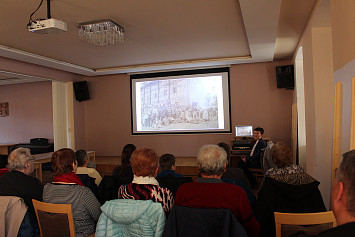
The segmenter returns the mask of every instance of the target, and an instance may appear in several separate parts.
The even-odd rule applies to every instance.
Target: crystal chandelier
[[[100,46],[113,45],[118,42],[122,43],[124,38],[124,28],[115,22],[109,19],[102,19],[104,20],[99,20],[80,23],[78,24],[79,30],[79,35],[80,39],[87,41],[88,43],[96,46]]]

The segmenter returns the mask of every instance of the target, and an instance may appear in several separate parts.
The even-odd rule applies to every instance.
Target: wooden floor
[[[183,176],[197,177],[198,171],[197,165],[197,161],[195,157],[177,157],[176,160],[176,172],[185,175]],[[111,175],[114,168],[117,166],[121,165],[121,160],[119,156],[96,156],[96,168],[101,175],[102,176],[107,175]]]

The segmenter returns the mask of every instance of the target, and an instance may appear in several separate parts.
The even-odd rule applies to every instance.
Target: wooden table
[[[0,144],[0,155],[9,155],[11,151],[11,148],[16,145],[18,144]]]
[[[37,178],[42,182],[43,173],[42,164],[45,163],[51,162],[51,159],[53,152],[47,152],[49,153],[44,153],[33,155],[31,156],[36,159],[34,161],[34,166],[36,178]],[[91,159],[94,163],[95,161],[95,151],[87,151],[89,158],[90,161]]]

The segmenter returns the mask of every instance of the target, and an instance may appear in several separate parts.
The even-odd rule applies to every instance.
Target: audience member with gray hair
[[[10,172],[6,173],[0,177],[0,196],[15,196],[23,198],[23,199],[27,206],[29,211],[35,219],[36,217],[32,202],[32,198],[41,201],[42,201],[43,186],[39,180],[31,176],[34,170],[34,161],[28,148],[18,148],[11,152],[8,158],[9,168]]]
[[[334,183],[332,187],[331,200],[331,204],[338,226],[325,231],[316,236],[323,237],[331,237],[336,236],[349,237],[355,235],[355,150],[352,150],[343,154],[343,159],[337,171],[336,178]]]
[[[187,207],[202,208],[227,208],[231,210],[237,219],[243,226],[248,236],[259,236],[260,227],[254,215],[246,194],[243,189],[236,185],[221,182],[221,177],[226,168],[227,162],[227,154],[224,149],[216,145],[203,145],[198,154],[197,161],[198,167],[200,171],[201,177],[196,180],[196,182],[186,183],[179,187],[174,204]]]

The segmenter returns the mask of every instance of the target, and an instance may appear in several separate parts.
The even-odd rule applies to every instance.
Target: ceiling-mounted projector
[[[58,32],[66,32],[67,30],[67,24],[64,22],[60,20],[55,20],[57,19],[49,18],[51,19],[33,21],[27,26],[28,30],[34,33],[43,34],[50,34]]]

